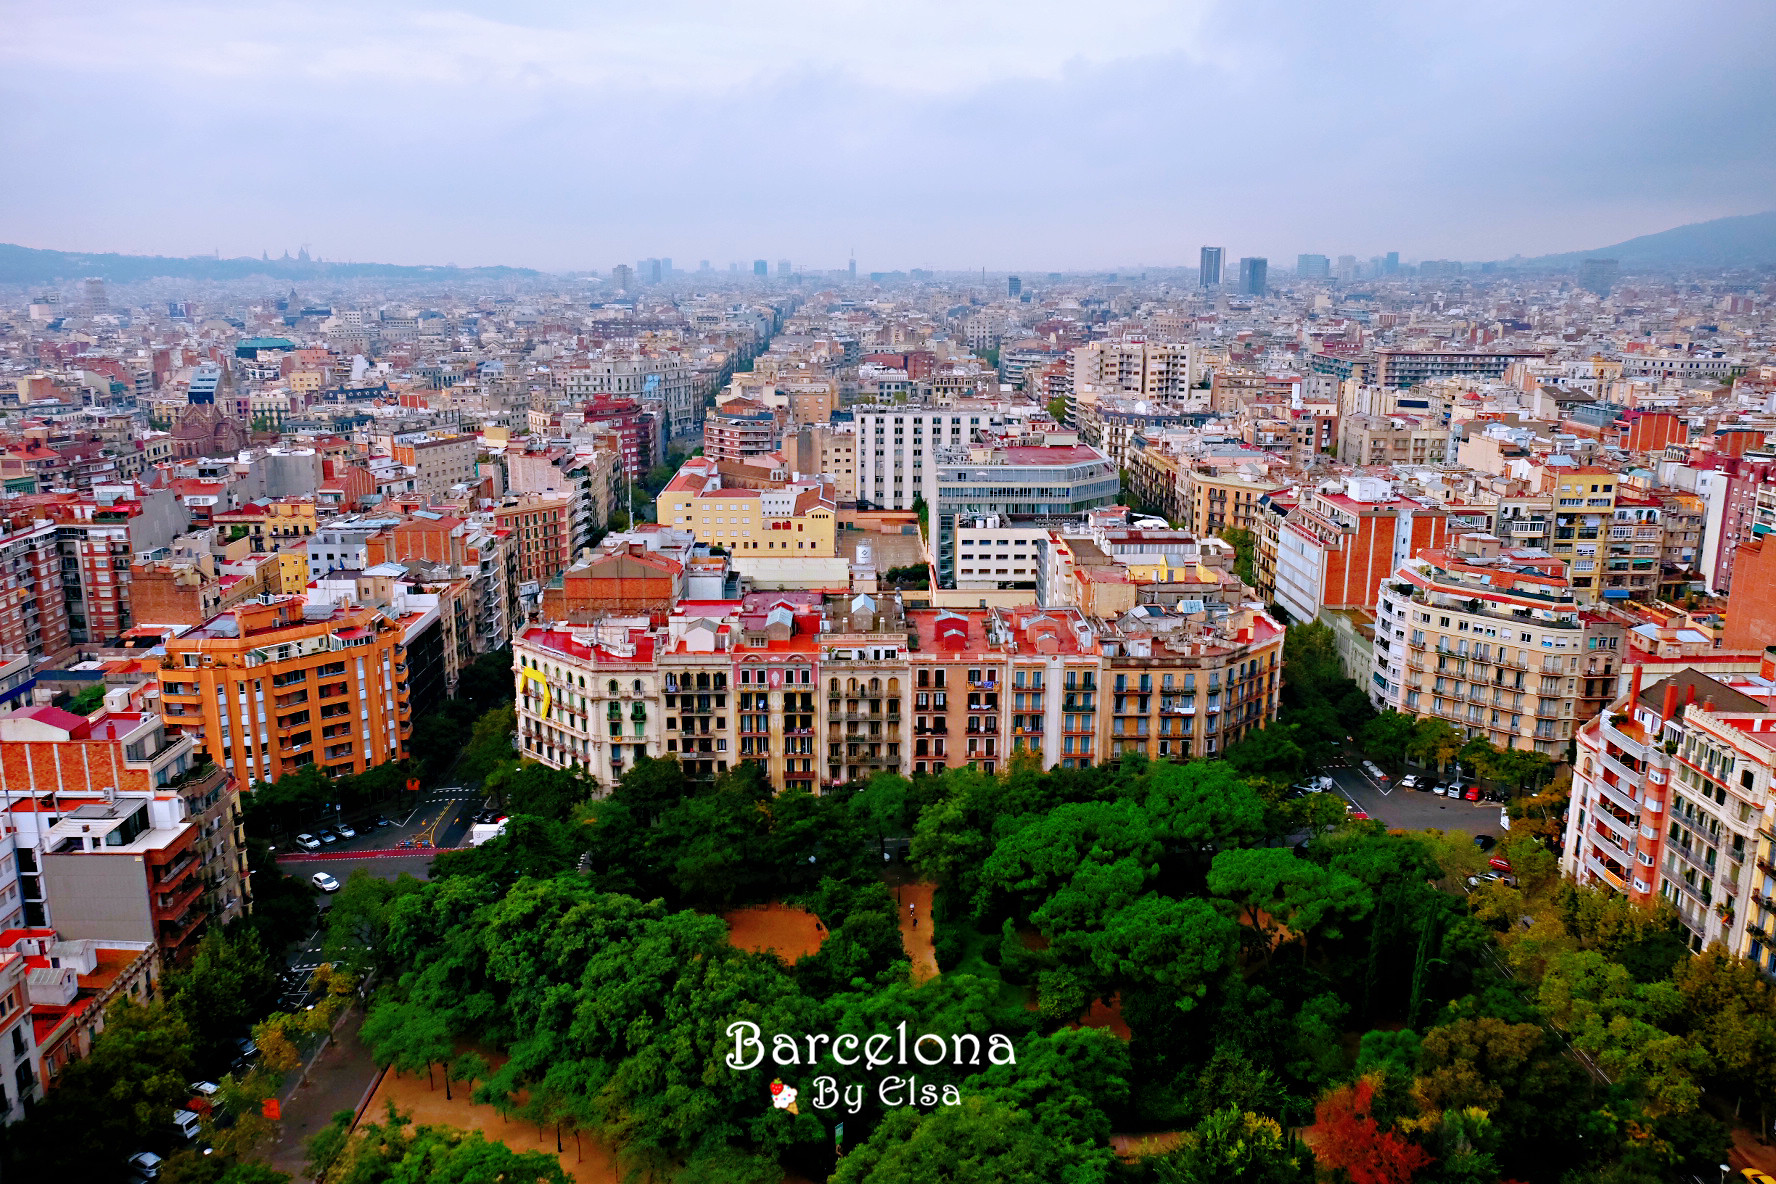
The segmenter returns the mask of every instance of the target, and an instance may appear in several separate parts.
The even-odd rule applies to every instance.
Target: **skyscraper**
[[[756,259],[753,265],[753,274],[759,278],[766,278],[768,275],[768,264],[766,260],[762,259]]]
[[[1221,285],[1222,275],[1224,248],[1204,246],[1200,252],[1199,275],[1199,286],[1207,288]]]
[[[1322,254],[1302,254],[1298,256],[1297,275],[1302,278],[1316,278],[1320,279],[1329,278],[1330,270],[1328,257]]]
[[[1239,290],[1245,294],[1261,296],[1267,292],[1267,277],[1268,263],[1265,257],[1242,257],[1239,266]]]
[[[1390,275],[1398,273],[1400,268],[1400,259],[1398,251],[1391,251],[1386,253],[1384,260],[1384,269],[1385,273]]]
[[[1336,278],[1341,282],[1352,282],[1357,278],[1358,270],[1357,258],[1353,255],[1342,255],[1338,257],[1336,269]]]
[[[626,264],[618,264],[613,267],[611,277],[613,286],[620,290],[629,290],[633,287],[634,270]]]
[[[1019,276],[1013,275],[1008,278],[1008,296],[1015,299],[1021,295],[1021,280]]]
[[[780,259],[777,264],[777,273],[779,277],[786,278],[792,275],[793,267],[792,262],[788,259]]]
[[[99,278],[89,278],[84,281],[84,295],[86,312],[90,315],[109,312],[109,303],[104,280]]]

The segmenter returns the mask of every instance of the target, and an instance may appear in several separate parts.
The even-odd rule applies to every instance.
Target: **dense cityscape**
[[[459,1103],[537,1128],[505,1153],[525,1178],[555,1179],[586,1161],[532,1145],[567,1128],[623,1168],[715,1178],[928,1179],[943,1146],[1068,1179],[1357,1179],[1663,1179],[1723,1156],[1735,1108],[1755,1139],[1771,1088],[1775,743],[1776,530],[1776,288],[1756,271],[1626,272],[1606,257],[1565,269],[1300,255],[1292,272],[1205,246],[1198,268],[1127,274],[884,274],[645,260],[596,274],[337,279],[306,259],[265,261],[315,278],[32,282],[1,309],[5,597],[0,606],[4,1096],[10,1161],[175,1179],[376,1179],[365,1145],[410,1157],[449,1127],[382,1127],[364,1089],[440,1066]],[[589,991],[598,960],[721,946],[766,994],[703,1018],[659,1015],[715,1058],[736,1015],[802,1030],[970,1008],[1016,1036],[1042,1079],[962,1065],[937,1070],[954,1101],[854,1116],[851,1149],[814,1106],[749,1103],[761,1123],[675,1130],[641,1082],[682,1090],[634,1036],[570,1051],[508,973],[426,936],[450,915],[492,944],[523,908],[541,927],[590,925],[587,969],[526,970]],[[351,1047],[359,1074],[294,1138],[317,1065]],[[1549,1109],[1599,1132],[1558,1152]],[[1227,1032],[1271,1007],[1278,1034]],[[742,1073],[715,1092],[746,1107]],[[788,1096],[819,1096],[811,1067]]]
[[[1470,6],[1198,0],[613,5],[469,0],[0,4],[0,795],[0,1184],[1776,1184],[1776,153],[1776,7],[1733,0]]]

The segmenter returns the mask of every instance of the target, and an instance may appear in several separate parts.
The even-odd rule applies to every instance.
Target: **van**
[[[186,1141],[195,1140],[201,1132],[201,1119],[197,1113],[188,1109],[181,1109],[174,1112],[172,1124],[180,1138]]]

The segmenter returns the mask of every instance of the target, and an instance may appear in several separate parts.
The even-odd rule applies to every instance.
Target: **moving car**
[[[310,881],[316,888],[325,893],[332,893],[339,890],[340,885],[336,878],[325,872],[314,873]]]
[[[357,833],[355,829],[348,824],[341,824],[336,828],[338,836],[342,839],[351,839],[357,837]]]
[[[1740,1170],[1739,1175],[1749,1184],[1776,1184],[1776,1178],[1754,1168],[1747,1167]]]
[[[384,828],[393,824],[383,815],[377,814],[371,820],[371,825],[375,828]]]
[[[295,843],[301,848],[309,851],[318,850],[323,844],[313,835],[304,833],[296,836]]]

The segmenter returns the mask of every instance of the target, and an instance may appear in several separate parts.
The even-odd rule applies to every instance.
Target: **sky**
[[[1671,226],[1776,206],[1776,92],[1767,63],[1776,44],[1776,7],[1765,0],[1444,3],[1440,0],[1091,0],[874,0],[408,2],[316,0],[286,3],[0,1],[0,242],[78,251],[239,256],[307,249],[328,259],[598,270],[659,255],[681,268],[787,258],[803,268],[903,269],[1060,270],[1194,265],[1203,243],[1291,268],[1299,252],[1477,260],[1590,248]]]

